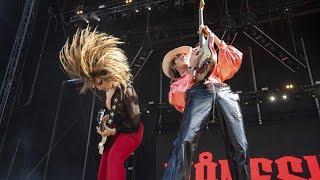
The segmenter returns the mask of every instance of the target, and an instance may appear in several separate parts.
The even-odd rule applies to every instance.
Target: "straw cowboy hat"
[[[171,77],[169,72],[171,67],[171,64],[175,57],[180,54],[187,54],[187,55],[189,59],[192,51],[192,47],[190,46],[180,46],[182,47],[178,47],[170,51],[164,56],[162,64],[162,68],[165,75],[170,78],[174,78],[172,77]]]

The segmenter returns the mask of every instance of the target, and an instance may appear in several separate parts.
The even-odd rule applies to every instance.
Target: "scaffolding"
[[[18,64],[25,64],[21,62],[24,61],[26,55],[28,51],[28,47],[31,40],[32,32],[35,22],[38,10],[39,5],[36,0],[27,0],[25,3],[24,9],[14,43],[8,63],[6,71],[2,82],[0,96],[0,125],[3,120],[10,117],[15,101],[20,79],[21,79],[21,75],[24,67]]]

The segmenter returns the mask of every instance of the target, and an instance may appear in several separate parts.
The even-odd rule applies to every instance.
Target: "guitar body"
[[[105,113],[105,109],[101,109],[98,113],[98,119],[97,119],[99,126],[101,132],[102,130],[102,133],[105,129],[105,127],[111,127],[111,121],[109,121],[109,115],[104,115]],[[99,154],[102,155],[104,151],[104,145],[106,142],[108,138],[106,137],[102,137],[101,140],[98,145]]]
[[[202,49],[204,54],[203,54],[202,58],[199,62],[196,72],[194,73],[196,81],[200,81],[204,79],[208,76],[208,73],[212,72],[214,65],[217,64],[217,54],[213,52],[213,50],[209,48],[208,41],[201,33],[199,36],[199,42],[200,46]],[[203,17],[203,13],[204,5],[205,5],[204,0],[200,0],[199,15],[199,26],[204,25]]]
[[[97,119],[100,130],[102,132],[104,131],[106,127],[111,128],[113,128],[114,124],[114,120],[116,112],[117,107],[116,104],[120,98],[120,93],[115,94],[120,90],[117,90],[112,97],[111,102],[111,109],[108,110],[108,114],[106,116],[105,113],[105,109],[100,109],[99,113],[98,111],[98,115]],[[108,137],[102,137],[102,138],[99,144],[98,143],[99,154],[102,155],[104,151],[104,145],[108,139],[106,138]]]
[[[213,52],[213,50],[209,48],[207,38],[206,40],[205,38],[204,43],[202,47],[203,53],[204,53],[201,60],[199,62],[198,67],[200,70],[202,66],[208,61],[214,65],[217,63],[217,54]]]

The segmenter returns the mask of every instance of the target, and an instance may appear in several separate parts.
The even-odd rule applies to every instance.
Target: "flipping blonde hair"
[[[95,78],[99,77],[106,80],[114,86],[120,87],[126,90],[127,88],[127,84],[130,80],[132,76],[131,74],[126,55],[125,55],[123,50],[117,46],[122,43],[119,39],[111,35],[104,33],[97,32],[95,28],[92,32],[89,26],[87,28],[82,30],[78,29],[72,39],[71,44],[68,39],[62,48],[59,55],[60,61],[62,68],[69,77],[74,78],[84,78],[84,84],[82,87],[80,92],[83,93],[88,89],[92,90],[94,86],[94,82]]]

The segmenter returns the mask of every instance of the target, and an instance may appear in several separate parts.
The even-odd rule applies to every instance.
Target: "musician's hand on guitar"
[[[103,131],[102,132],[98,126],[95,128],[97,129],[97,133],[101,135],[103,137],[114,135],[115,135],[115,129],[112,129],[106,126],[104,128],[106,129]]]
[[[198,34],[202,34],[206,37],[208,38],[208,36],[213,32],[207,27],[209,26],[200,25],[198,30]]]
[[[109,117],[110,116],[106,115],[102,118],[102,122],[105,123],[107,120],[108,122]]]
[[[224,42],[215,35],[208,27],[209,26],[200,25],[199,27],[198,34],[202,33],[207,39],[210,36],[208,35],[213,36],[214,40],[214,43],[219,47],[223,46],[223,44]]]

